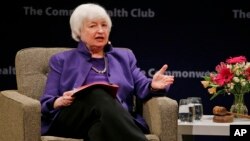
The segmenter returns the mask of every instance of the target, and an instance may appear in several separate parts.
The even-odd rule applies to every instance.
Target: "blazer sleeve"
[[[43,115],[52,116],[57,110],[54,109],[53,106],[55,99],[59,97],[61,95],[59,90],[60,80],[62,69],[63,67],[61,59],[58,58],[61,58],[55,55],[53,56],[52,56],[49,62],[49,69],[48,78],[45,87],[44,92],[40,99],[41,105],[41,111]]]
[[[149,85],[150,87],[151,79],[146,77],[145,74],[144,75],[139,67],[137,67],[137,60],[133,52],[129,48],[128,52],[129,64],[130,68],[134,83],[134,89],[135,93],[140,99],[144,99],[149,96],[150,92]]]

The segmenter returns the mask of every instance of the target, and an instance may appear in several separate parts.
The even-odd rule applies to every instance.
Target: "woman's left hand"
[[[63,107],[70,106],[72,103],[74,99],[75,98],[71,96],[75,93],[75,89],[72,90],[68,91],[65,91],[62,96],[58,97],[55,101],[53,106],[54,106],[55,109],[57,109],[61,107]]]
[[[163,65],[161,69],[154,74],[151,85],[151,88],[156,89],[154,90],[160,89],[164,89],[168,86],[172,84],[174,81],[174,76],[166,75],[165,74],[166,69],[167,71],[168,65],[164,64],[166,65]]]

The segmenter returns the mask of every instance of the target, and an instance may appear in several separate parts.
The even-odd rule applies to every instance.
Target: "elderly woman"
[[[148,127],[141,115],[137,113],[132,114],[133,108],[133,94],[142,100],[148,98],[159,90],[166,92],[175,79],[172,76],[164,75],[168,65],[165,65],[150,79],[145,76],[136,65],[136,58],[131,50],[123,48],[113,48],[109,42],[109,36],[112,24],[111,20],[105,9],[98,4],[87,3],[79,6],[74,10],[70,18],[70,23],[73,39],[78,42],[78,48],[56,54],[50,58],[50,70],[44,92],[40,100],[42,108],[42,135],[49,135],[83,139],[93,141],[146,141],[145,133],[149,133]],[[90,84],[96,82],[103,82],[115,84],[119,86],[115,99],[105,89],[97,87],[88,91],[86,91],[75,97],[71,97],[74,93],[74,89],[84,85]]]

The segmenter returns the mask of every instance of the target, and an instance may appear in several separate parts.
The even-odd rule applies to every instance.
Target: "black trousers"
[[[65,137],[74,138],[82,138],[87,141],[147,141],[145,136],[141,129],[137,126],[133,120],[133,118],[128,111],[125,110],[118,101],[111,96],[104,90],[99,88],[96,88],[86,92],[78,94],[74,101],[70,106],[63,108],[55,120],[50,129],[49,132],[50,135]]]

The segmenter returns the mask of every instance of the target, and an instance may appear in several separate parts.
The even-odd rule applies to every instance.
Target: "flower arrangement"
[[[216,66],[215,70],[217,70],[215,72],[211,72],[209,75],[205,76],[203,81],[201,81],[203,87],[208,89],[209,94],[213,94],[213,96],[209,99],[211,100],[215,98],[217,96],[221,94],[226,94],[243,95],[250,92],[250,62],[248,62],[245,56],[236,56],[238,57],[232,57],[228,58],[225,62],[221,62],[220,64]]]

